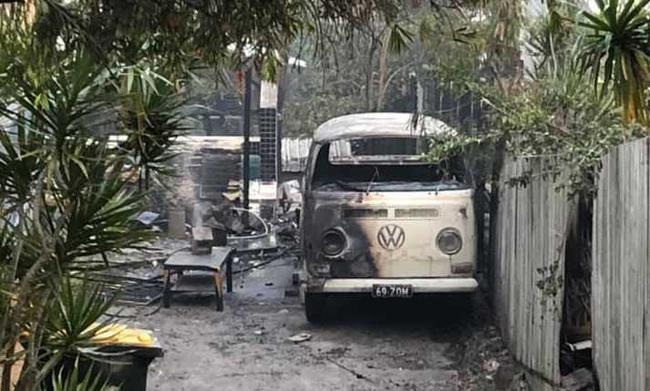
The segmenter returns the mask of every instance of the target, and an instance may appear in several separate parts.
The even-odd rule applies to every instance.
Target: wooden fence
[[[541,161],[514,161],[510,158],[504,166],[501,175],[503,179],[520,177],[526,173],[531,174],[531,179],[526,187],[500,186],[496,234],[494,272],[494,303],[503,336],[512,353],[530,372],[529,380],[534,390],[549,390],[560,383],[559,357],[561,320],[563,295],[562,285],[564,270],[565,247],[570,211],[573,207],[564,191],[557,191],[553,183],[542,178],[540,174],[543,169]]]
[[[603,159],[603,167],[600,177],[597,198],[594,205],[592,295],[592,325],[594,349],[594,362],[601,389],[605,391],[637,391],[650,390],[650,167],[650,137],[619,146]]]

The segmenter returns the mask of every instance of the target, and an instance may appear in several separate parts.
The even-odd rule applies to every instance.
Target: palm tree
[[[603,95],[611,88],[623,110],[623,119],[627,122],[649,123],[647,100],[647,90],[650,86],[650,16],[647,9],[650,0],[629,0],[621,4],[617,0],[596,0],[598,12],[583,12],[585,20],[579,23],[588,30],[584,38],[581,56],[583,70],[590,70],[592,79],[596,89]]]

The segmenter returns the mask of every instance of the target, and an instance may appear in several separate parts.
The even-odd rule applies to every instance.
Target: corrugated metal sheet
[[[515,358],[528,368],[533,375],[529,377],[534,390],[549,390],[560,383],[559,356],[560,336],[563,293],[562,284],[557,282],[563,280],[567,231],[571,205],[564,191],[557,192],[555,184],[541,178],[542,161],[531,162],[508,159],[500,177],[506,179],[521,176],[531,170],[531,181],[525,188],[502,185],[499,197],[500,202],[497,219],[497,236],[495,264],[495,305],[503,336]]]
[[[594,351],[594,362],[600,382],[600,389],[604,391],[650,391],[650,204],[650,137],[619,146],[603,159],[603,166],[599,181],[598,194],[594,207],[592,294],[592,320]]]
[[[294,139],[290,138],[283,138],[282,141],[281,151],[282,155],[282,172],[303,172],[305,169],[312,140],[307,138],[298,138]]]
[[[216,148],[224,150],[237,151],[241,151],[243,143],[243,136],[179,136],[176,140],[176,142],[173,147],[176,150],[198,149],[206,147],[207,148]],[[109,145],[114,145],[125,140],[128,136],[124,135],[113,134],[108,136]],[[259,142],[259,136],[251,136],[250,139],[251,144]]]

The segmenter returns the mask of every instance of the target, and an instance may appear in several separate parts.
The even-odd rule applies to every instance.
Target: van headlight
[[[326,231],[322,236],[321,243],[321,251],[327,256],[336,256],[340,254],[345,249],[346,243],[346,239],[344,235],[340,230],[336,229],[331,229]]]
[[[462,239],[460,234],[457,229],[449,228],[444,228],[438,235],[436,240],[438,248],[444,253],[448,255],[452,255],[457,253],[461,250],[462,246]]]

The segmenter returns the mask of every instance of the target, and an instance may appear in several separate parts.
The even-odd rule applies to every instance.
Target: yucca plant
[[[97,347],[110,340],[118,333],[119,329],[112,330],[109,326],[112,318],[106,315],[114,301],[114,297],[107,297],[100,285],[90,283],[82,277],[73,279],[63,276],[61,283],[56,289],[51,311],[49,311],[43,333],[43,343],[39,366],[38,379],[52,378],[57,368],[66,368],[74,360],[77,364],[81,358],[84,363],[108,360],[110,355],[100,352]]]
[[[108,325],[111,319],[105,316],[115,300],[111,297],[107,297],[100,285],[93,285],[82,277],[77,279],[64,278],[61,283],[56,289],[56,294],[54,298],[54,307],[47,320],[44,336],[47,342],[47,348],[54,354],[76,353],[86,353],[86,348],[92,348],[103,341],[97,339],[97,335]],[[112,338],[109,334],[104,338]]]
[[[110,112],[111,102],[106,95],[112,85],[104,69],[95,65],[81,52],[55,65],[20,61],[20,56],[0,77],[4,93],[0,102],[0,116],[16,123],[17,135],[10,135],[7,129],[0,129],[0,278],[0,363],[3,367],[2,391],[12,389],[9,379],[10,368],[17,360],[22,360],[22,370],[15,389],[21,391],[38,389],[43,379],[66,353],[74,353],[97,342],[90,339],[97,328],[88,324],[97,321],[110,305],[100,299],[95,287],[79,296],[68,281],[69,276],[99,266],[92,259],[100,255],[133,246],[152,237],[149,233],[133,226],[133,219],[141,209],[143,196],[134,192],[124,180],[125,156],[109,149],[104,141],[91,137],[90,129],[104,113]]]
[[[604,95],[611,88],[623,110],[623,119],[628,122],[636,121],[645,124],[649,123],[646,91],[650,86],[650,16],[648,12],[649,0],[628,0],[621,3],[617,0],[596,0],[598,12],[584,12],[585,20],[579,23],[588,30],[584,38],[581,56],[583,70],[590,70],[595,89]]]
[[[157,180],[160,175],[171,175],[173,172],[167,163],[176,155],[169,149],[175,142],[177,137],[183,134],[188,130],[185,116],[182,110],[186,100],[177,90],[175,84],[156,71],[149,65],[123,67],[120,73],[119,93],[121,97],[121,104],[119,110],[122,128],[122,132],[126,135],[126,140],[119,145],[132,159],[133,166],[137,169],[139,189],[148,189],[152,178]]]
[[[115,389],[106,385],[102,380],[101,376],[98,375],[92,366],[86,369],[84,376],[80,375],[80,363],[78,359],[74,363],[72,370],[67,373],[63,368],[59,371],[57,376],[53,377],[51,387],[52,391],[112,391]]]

